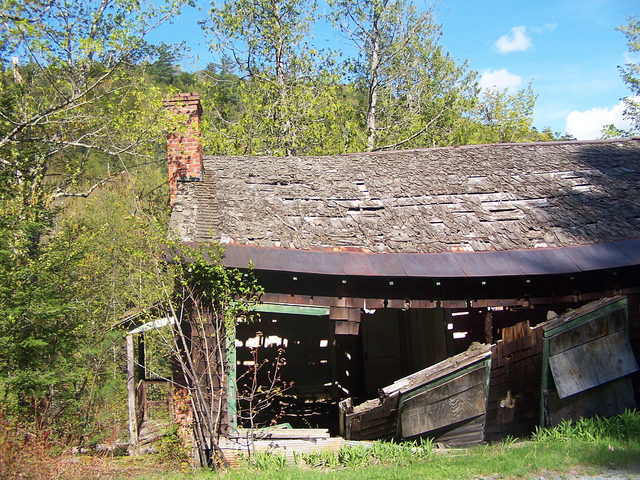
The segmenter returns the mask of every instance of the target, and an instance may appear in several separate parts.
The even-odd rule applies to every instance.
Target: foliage
[[[269,472],[276,472],[281,470],[286,467],[287,460],[285,456],[278,452],[260,452],[246,458],[244,462],[246,466],[248,466],[260,471]]]
[[[625,103],[626,109],[624,114],[632,123],[632,127],[630,133],[640,133],[640,66],[637,62],[630,62],[620,68],[621,75],[631,92],[631,95],[625,99]],[[638,54],[640,51],[640,19],[632,17],[628,19],[628,24],[618,28],[627,37],[627,45],[631,54]]]
[[[236,78],[232,86],[241,106],[235,118],[223,115],[212,119],[209,145],[223,144],[234,153],[280,155],[315,153],[319,148],[331,148],[335,142],[339,119],[336,107],[342,92],[337,83],[337,73],[332,70],[333,62],[331,58],[311,47],[308,42],[316,5],[292,0],[262,1],[228,0],[220,7],[214,6],[210,12],[210,20],[204,27],[212,36],[211,49],[224,54],[223,58],[233,58],[244,79]],[[220,90],[218,82],[207,86],[216,96]]]
[[[223,410],[229,401],[235,401],[234,389],[236,380],[230,378],[233,366],[227,355],[232,351],[226,345],[233,340],[233,331],[239,318],[251,318],[251,310],[262,294],[262,288],[258,285],[251,268],[246,271],[223,266],[221,260],[224,248],[215,245],[193,248],[183,245],[178,241],[160,241],[156,238],[151,244],[156,246],[156,254],[151,256],[155,264],[147,270],[149,283],[158,286],[162,294],[158,302],[149,310],[155,318],[171,318],[171,328],[159,328],[153,337],[170,356],[174,362],[174,387],[187,393],[193,413],[193,421],[188,422],[195,435],[195,445],[201,466],[214,466],[218,460],[224,461],[224,456],[217,444],[224,417]],[[167,258],[167,252],[171,252],[171,258]]]
[[[329,3],[333,8],[333,20],[352,41],[358,50],[358,57],[351,62],[351,72],[361,92],[361,116],[365,121],[365,140],[363,147],[369,150],[404,147],[445,145],[451,142],[451,134],[463,112],[468,111],[475,101],[477,90],[474,72],[470,72],[466,64],[458,65],[438,43],[441,32],[430,9],[419,12],[413,2],[402,0],[347,1],[335,0]]]
[[[473,115],[475,123],[471,126],[467,143],[508,143],[526,141],[530,139],[548,141],[554,139],[550,131],[546,137],[537,134],[532,137],[533,111],[537,97],[531,83],[525,88],[512,94],[508,90],[490,89],[483,92],[481,101],[476,105]]]
[[[1,404],[0,406],[0,446],[0,478],[7,480],[15,480],[29,478],[47,479],[53,478],[55,473],[54,464],[57,448],[55,441],[46,432],[34,431],[33,425],[25,424],[6,417]]]
[[[406,466],[431,459],[433,454],[433,445],[431,440],[424,440],[398,443],[377,441],[362,445],[344,446],[337,452],[323,451],[300,454],[298,460],[302,460],[308,467],[337,469],[344,468],[356,469],[373,465],[385,465]]]
[[[592,418],[581,418],[576,421],[564,420],[556,427],[546,428],[537,428],[534,436],[539,441],[578,439],[592,442],[609,441],[613,440],[624,441],[637,440],[640,436],[640,412],[633,410],[626,410],[624,413],[614,417],[606,418],[597,416]]]
[[[618,67],[621,76],[630,91],[630,95],[622,100],[625,105],[624,118],[630,121],[631,126],[629,130],[622,129],[612,124],[603,127],[602,134],[603,138],[630,137],[640,133],[640,65],[632,60],[623,66]],[[633,17],[628,17],[628,23],[617,28],[617,30],[623,33],[627,40],[627,46],[631,55],[637,55],[640,50],[640,19]]]
[[[157,453],[162,460],[171,463],[177,463],[182,464],[188,462],[189,453],[178,433],[178,427],[176,424],[172,424],[164,430],[162,439],[158,445]]]
[[[130,301],[141,289],[129,283],[136,275],[135,255],[125,252],[134,245],[141,246],[147,224],[140,220],[146,202],[135,196],[135,169],[155,163],[164,122],[158,120],[163,111],[160,90],[146,85],[134,66],[148,51],[144,38],[151,29],[175,13],[176,5],[168,2],[158,6],[129,0],[70,2],[59,0],[44,2],[20,2],[1,0],[0,61],[0,244],[0,391],[11,412],[35,421],[37,428],[77,433],[90,427],[99,430],[114,419],[95,420],[102,410],[97,398],[116,400],[113,394],[123,387],[115,357],[121,337],[109,331],[112,322],[131,305]],[[96,207],[94,200],[85,201],[91,194],[105,202]]]

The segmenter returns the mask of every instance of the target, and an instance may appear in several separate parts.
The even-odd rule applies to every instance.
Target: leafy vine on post
[[[235,367],[228,355],[235,347],[233,342],[236,322],[241,318],[251,318],[252,308],[262,295],[262,289],[257,283],[250,265],[247,271],[224,267],[220,262],[223,251],[222,247],[210,246],[206,248],[191,249],[180,245],[172,245],[172,249],[176,254],[172,261],[175,277],[174,291],[166,285],[167,316],[173,320],[174,328],[165,329],[161,338],[172,353],[175,364],[173,375],[175,398],[188,399],[191,405],[191,413],[184,427],[193,427],[193,439],[200,466],[215,466],[227,464],[218,442],[220,437],[228,433],[234,419],[229,413],[229,401],[235,406]]]

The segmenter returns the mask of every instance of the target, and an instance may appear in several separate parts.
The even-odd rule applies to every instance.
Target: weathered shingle
[[[602,141],[470,146],[318,157],[204,157],[205,177],[203,182],[181,182],[171,220],[172,226],[184,241],[203,242],[213,240],[229,243],[308,250],[319,249],[359,249],[372,252],[433,253],[448,251],[493,251],[586,245],[640,237],[640,139]]]

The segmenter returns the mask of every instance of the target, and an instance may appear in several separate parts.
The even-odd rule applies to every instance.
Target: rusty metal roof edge
[[[590,245],[497,251],[466,252],[416,253],[372,253],[345,251],[300,250],[283,248],[236,244],[226,244],[222,263],[229,267],[246,268],[250,260],[255,270],[291,272],[342,276],[346,275],[344,265],[349,262],[348,276],[387,277],[477,278],[481,277],[567,274],[639,265],[640,263],[629,256],[621,247],[630,245],[640,250],[640,238]],[[413,257],[423,265],[428,265],[430,257],[434,260],[446,256],[453,256],[457,265],[476,264],[474,269],[453,269],[446,271],[438,267],[443,262],[434,261],[433,269],[427,266],[418,273],[408,274],[402,266],[401,260]],[[619,254],[617,261],[589,263],[585,260],[577,263],[572,260],[576,253],[589,251],[589,257],[596,257],[599,250],[603,253],[614,251]],[[494,259],[501,259],[506,266],[495,268]],[[558,266],[557,262],[560,257],[565,265]],[[385,262],[374,261],[383,257]],[[536,268],[527,265],[535,262]]]

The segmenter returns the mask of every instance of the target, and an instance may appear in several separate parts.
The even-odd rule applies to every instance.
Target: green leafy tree
[[[553,138],[541,138],[541,134],[533,130],[533,112],[537,95],[534,93],[531,82],[527,87],[511,94],[507,89],[501,90],[495,88],[486,90],[483,94],[481,100],[475,108],[473,118],[475,122],[471,129],[467,143],[506,143],[535,140],[549,140]]]
[[[362,91],[364,100],[362,107],[366,136],[364,147],[369,150],[404,147],[441,145],[450,143],[458,120],[473,105],[477,92],[475,73],[469,71],[466,64],[458,65],[438,43],[441,33],[440,27],[435,23],[432,10],[419,11],[410,0],[331,0],[334,21],[349,37],[358,49],[358,58],[352,62],[352,73]]]
[[[624,115],[632,121],[632,133],[640,132],[640,65],[636,62],[631,62],[620,68],[623,79],[631,91],[631,96],[625,99],[626,109]],[[640,50],[640,19],[631,17],[627,25],[620,27],[619,30],[624,33],[627,39],[627,43],[630,53],[637,54]]]
[[[92,236],[81,228],[61,221],[65,204],[87,197],[109,183],[127,176],[138,166],[157,162],[163,120],[162,99],[159,90],[145,85],[135,66],[147,53],[145,34],[175,13],[177,7],[169,2],[157,8],[150,3],[125,0],[20,2],[0,0],[0,106],[0,290],[0,372],[0,396],[44,428],[71,411],[89,386],[81,352],[89,340],[93,322],[113,319],[97,316],[96,304],[88,294],[98,277],[87,277],[83,265],[94,253]]]
[[[220,7],[212,7],[205,29],[212,35],[212,49],[234,60],[239,78],[232,88],[239,101],[236,118],[222,114],[209,125],[215,138],[206,139],[208,144],[218,148],[217,153],[264,154],[284,155],[317,153],[322,149],[327,153],[344,150],[343,128],[338,119],[340,115],[349,116],[348,106],[339,105],[343,95],[332,60],[308,44],[316,4],[303,3],[298,0],[228,0]],[[229,86],[218,83],[210,86],[211,98],[217,98],[229,91]]]
[[[621,129],[613,125],[604,126],[602,134],[606,138],[631,136],[640,133],[640,65],[636,62],[630,62],[619,68],[620,73],[623,80],[629,88],[631,95],[623,99],[625,105],[624,118],[629,120],[632,127],[628,130]],[[629,53],[634,54],[640,53],[640,20],[634,17],[630,17],[627,24],[616,28],[626,36]]]

